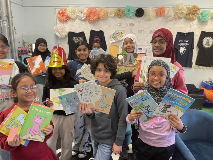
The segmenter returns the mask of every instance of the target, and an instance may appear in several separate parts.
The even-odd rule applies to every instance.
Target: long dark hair
[[[82,45],[85,45],[86,47],[86,49],[87,47],[89,51],[90,49],[90,48],[89,44],[85,41],[78,41],[75,46],[75,50],[77,50],[78,47]],[[89,64],[90,64],[91,60],[89,56],[88,55],[87,62],[84,63]]]
[[[5,43],[9,48],[9,44],[7,39],[4,35],[0,34],[0,40],[4,42],[2,43]]]
[[[71,80],[72,80],[76,81],[75,80],[72,73],[71,69],[64,65],[63,66],[59,68],[64,69],[65,69],[65,74],[63,80],[61,81],[64,86],[68,86],[69,85]],[[57,81],[56,77],[52,74],[52,69],[53,69],[52,67],[48,67],[46,80],[45,87],[50,88],[52,88],[54,84],[55,81]]]

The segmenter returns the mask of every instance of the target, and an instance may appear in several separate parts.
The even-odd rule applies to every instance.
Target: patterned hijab
[[[158,105],[160,103],[170,88],[172,88],[172,85],[170,75],[170,69],[169,67],[164,61],[160,60],[153,60],[149,66],[148,71],[149,73],[149,69],[150,71],[151,67],[156,66],[161,66],[165,68],[167,72],[167,75],[166,80],[163,86],[159,87],[160,88],[155,88],[150,85],[149,81],[148,79],[146,84],[144,90],[147,90],[148,92]],[[148,78],[149,79],[149,75]]]
[[[138,48],[137,39],[135,35],[131,34],[127,34],[123,39],[122,45],[123,44],[125,39],[128,38],[132,39],[132,40],[135,45],[134,53],[138,53]],[[124,44],[122,47],[122,52],[124,49]]]

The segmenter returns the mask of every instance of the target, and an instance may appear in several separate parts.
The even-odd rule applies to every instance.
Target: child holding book
[[[46,101],[46,105],[50,107],[53,105],[53,101],[50,100],[50,89],[69,88],[73,88],[76,83],[76,82],[73,77],[72,74],[71,70],[67,67],[67,63],[65,57],[66,57],[65,52],[63,52],[61,47],[54,47],[53,51],[52,56],[57,56],[62,61],[50,61],[50,63],[47,72],[47,80],[43,90],[43,96],[42,101]],[[61,110],[55,110],[53,114],[52,120],[54,125],[54,129],[52,137],[47,141],[48,146],[53,150],[56,155],[56,145],[58,137],[59,135],[61,139],[61,155],[58,160],[67,160],[71,158],[72,154],[72,145],[74,130],[74,125],[75,115],[73,114],[66,115],[65,111]],[[55,55],[53,53],[58,53]]]
[[[180,118],[173,114],[168,114],[168,121],[161,117],[156,117],[146,122],[144,122],[139,118],[143,115],[143,111],[136,111],[132,110],[130,114],[126,118],[127,122],[131,124],[135,123],[138,118],[140,122],[139,131],[139,137],[137,143],[137,159],[152,160],[158,160],[156,159],[165,160],[169,160],[173,153],[175,148],[175,132],[185,133],[186,129],[186,125],[183,124]],[[148,69],[148,79],[144,89],[148,91],[148,92],[155,101],[155,102],[159,104],[163,98],[172,86],[170,75],[170,70],[168,65],[164,61],[160,60],[155,60],[151,62],[151,63]]]
[[[56,156],[51,149],[47,146],[46,141],[52,136],[53,132],[53,124],[54,123],[50,122],[50,125],[48,125],[41,130],[46,134],[46,135],[44,142],[34,141],[30,141],[28,145],[26,146],[21,145],[21,138],[17,133],[13,140],[8,142],[7,140],[7,136],[6,136],[1,133],[0,134],[0,142],[1,148],[11,152],[11,160],[30,160],[28,159],[35,160],[47,160],[45,159],[53,160],[57,160]],[[0,122],[1,124],[10,112],[16,105],[22,109],[26,112],[28,112],[32,103],[35,98],[37,94],[37,87],[36,82],[32,75],[28,73],[23,73],[16,75],[11,82],[12,88],[11,92],[14,98],[14,102],[15,102],[12,106],[4,111],[0,112]]]
[[[122,83],[116,79],[112,79],[115,77],[116,73],[117,66],[112,56],[110,55],[101,54],[91,60],[91,71],[95,76],[98,81],[97,84],[106,87],[116,90],[116,91],[109,114],[107,114],[90,109],[87,103],[81,103],[79,106],[79,110],[83,113],[87,115],[91,120],[91,134],[92,138],[93,152],[94,160],[109,160],[112,153],[117,154],[121,153],[123,141],[125,137],[126,129],[126,123],[125,118],[127,115],[128,106],[124,99],[126,98],[126,94],[125,87],[123,87]]]

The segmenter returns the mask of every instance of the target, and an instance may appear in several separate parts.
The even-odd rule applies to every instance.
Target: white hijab
[[[134,53],[138,53],[138,49],[137,40],[136,36],[132,34],[128,34],[123,38],[122,47],[122,52],[124,49],[124,45],[123,44],[125,39],[128,38],[132,39],[132,40],[135,45]]]

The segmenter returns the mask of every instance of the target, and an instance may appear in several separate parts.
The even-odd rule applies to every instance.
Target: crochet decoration
[[[99,13],[99,18],[101,19],[105,19],[107,16],[107,12],[106,8],[102,7],[100,7],[98,11]]]
[[[211,12],[208,10],[205,10],[201,11],[198,17],[198,20],[202,22],[203,21],[208,21],[211,17]]]
[[[114,17],[115,15],[115,9],[111,8],[107,10],[108,17]]]
[[[77,13],[77,17],[79,20],[83,20],[86,19],[86,14],[87,8],[83,7],[79,7],[81,8],[78,8]]]
[[[69,21],[70,18],[69,17],[67,13],[67,9],[60,9],[57,14],[58,19],[62,22],[66,22]]]
[[[70,18],[72,19],[76,19],[77,17],[77,9],[74,7],[68,7],[67,9],[67,13]]]
[[[174,18],[174,9],[173,8],[169,8],[166,13],[165,16],[168,20],[173,20]]]
[[[126,18],[127,17],[128,18],[132,18],[135,14],[135,8],[132,6],[127,5],[124,10]]]
[[[174,15],[176,19],[181,19],[181,18],[185,17],[187,10],[187,8],[181,3],[180,3],[174,6]]]
[[[69,31],[67,27],[62,24],[56,24],[58,25],[54,27],[54,32],[59,38],[63,38],[67,36]]]
[[[97,9],[95,8],[88,8],[86,12],[86,17],[89,23],[90,22],[94,22],[98,20],[99,18],[99,13]]]
[[[152,7],[150,7],[146,9],[145,12],[145,16],[147,20],[153,20],[156,16],[156,10]]]
[[[191,6],[187,8],[187,12],[185,18],[189,20],[193,20],[197,18],[200,12],[200,8],[196,5],[191,5]]]
[[[135,16],[138,17],[142,17],[144,14],[144,10],[142,8],[138,8],[136,11]]]
[[[117,10],[116,8],[115,14],[118,18],[122,18],[124,15],[124,9],[120,8],[118,8]]]
[[[156,11],[156,15],[159,17],[161,17],[165,15],[166,10],[164,6],[160,6],[162,7],[158,7]]]

